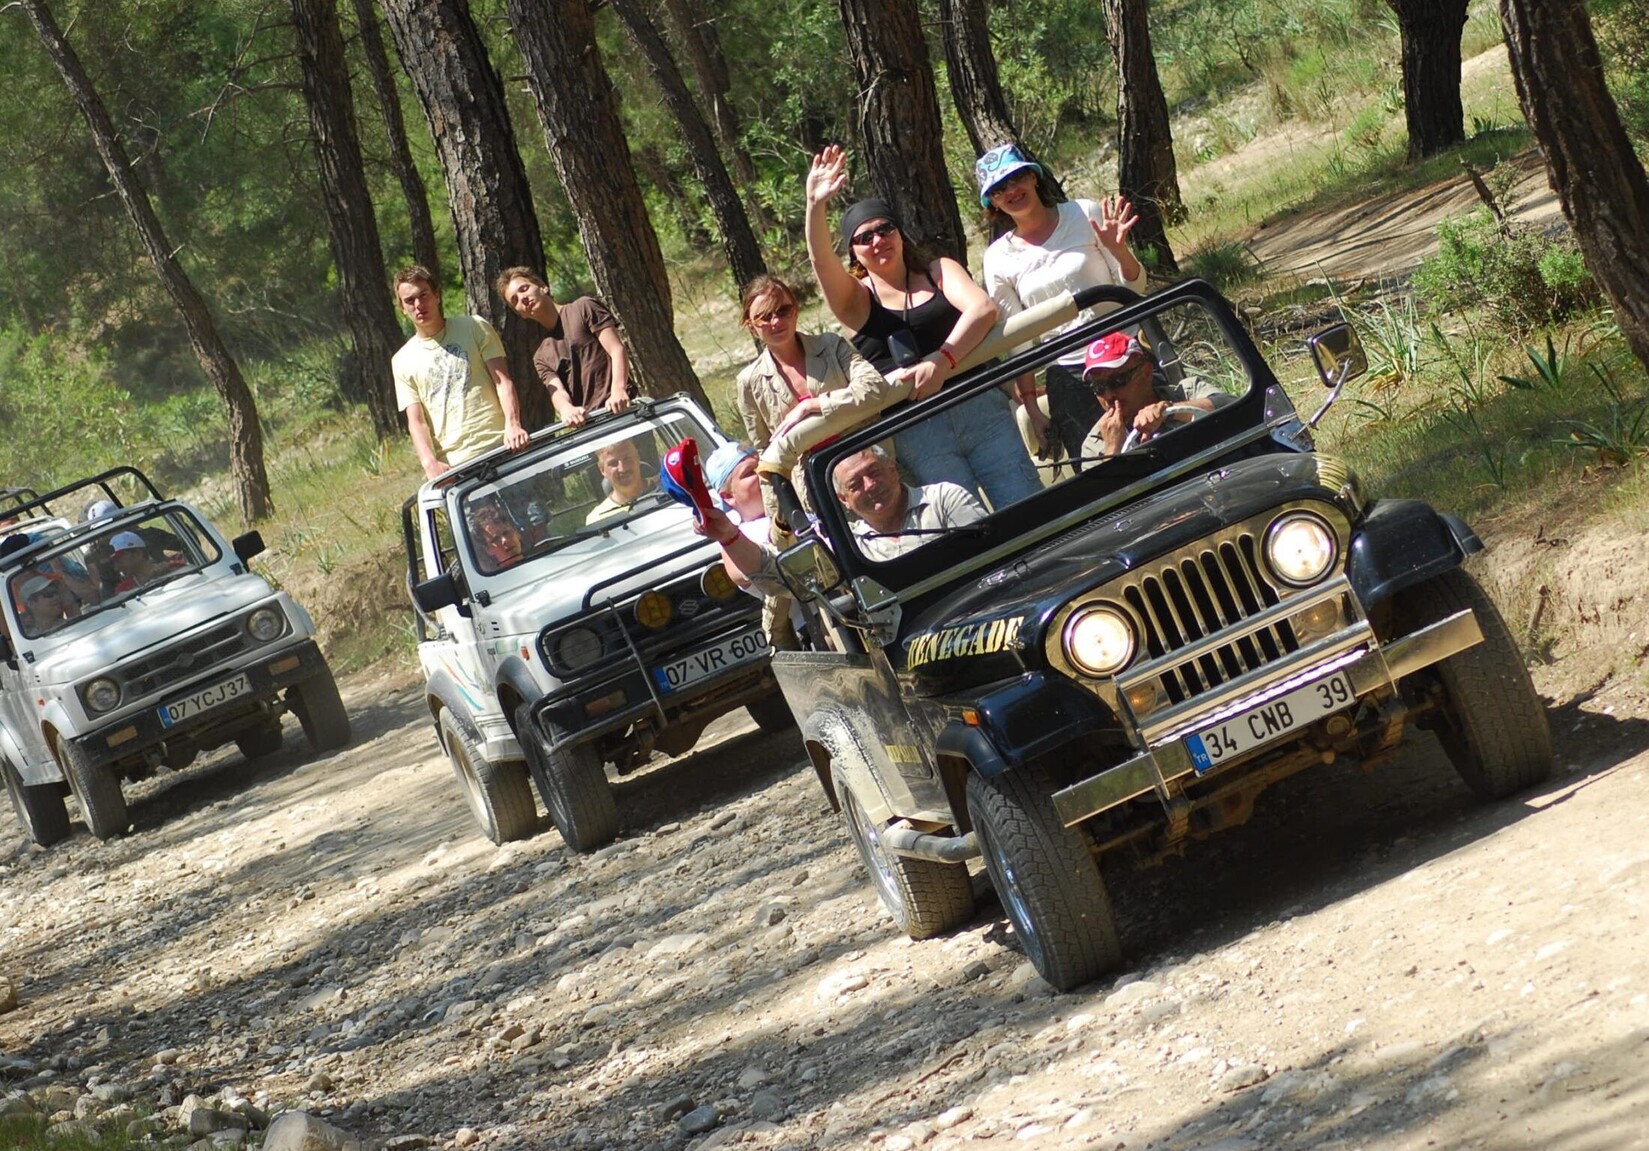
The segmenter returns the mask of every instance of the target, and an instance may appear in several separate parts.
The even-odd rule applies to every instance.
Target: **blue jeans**
[[[995,387],[955,408],[896,434],[893,440],[899,463],[918,485],[947,481],[984,496],[997,511],[1042,490],[1040,479],[1020,437],[1006,396]]]

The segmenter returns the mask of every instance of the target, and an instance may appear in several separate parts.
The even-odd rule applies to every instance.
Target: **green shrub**
[[[1416,290],[1431,306],[1448,312],[1478,306],[1486,307],[1500,323],[1518,331],[1555,323],[1597,302],[1598,291],[1571,236],[1556,238],[1512,222],[1502,225],[1483,207],[1464,216],[1445,221],[1438,227],[1439,251],[1422,262],[1412,279]]]

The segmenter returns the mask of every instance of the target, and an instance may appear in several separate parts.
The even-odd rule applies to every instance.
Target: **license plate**
[[[715,646],[653,669],[655,684],[661,692],[670,693],[768,653],[768,642],[765,633],[758,626],[721,642]]]
[[[1294,690],[1278,698],[1257,706],[1218,725],[1186,737],[1185,741],[1197,774],[1201,775],[1247,751],[1301,730],[1321,717],[1351,705],[1357,699],[1349,676],[1342,672]]]
[[[173,703],[163,705],[157,709],[163,726],[169,727],[225,703],[250,694],[251,690],[249,679],[245,673],[233,679],[204,689]]]

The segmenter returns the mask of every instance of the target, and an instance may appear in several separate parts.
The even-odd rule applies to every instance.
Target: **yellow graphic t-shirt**
[[[418,402],[426,412],[439,458],[454,466],[501,445],[505,418],[486,361],[505,357],[501,341],[495,328],[480,316],[460,315],[447,317],[444,330],[435,338],[414,335],[391,359],[398,408],[403,411]]]

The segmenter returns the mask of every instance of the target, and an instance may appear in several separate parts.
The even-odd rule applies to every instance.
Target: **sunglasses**
[[[993,198],[1012,186],[1028,180],[1035,180],[1036,172],[1032,169],[1027,167],[1011,174],[991,186],[986,193],[987,197]]]
[[[868,246],[874,238],[890,236],[898,230],[898,225],[891,221],[883,221],[883,222],[866,228],[851,237],[851,243],[856,246]]]
[[[758,324],[766,324],[788,320],[796,315],[797,309],[795,304],[783,304],[763,314],[751,316],[752,322]]]

